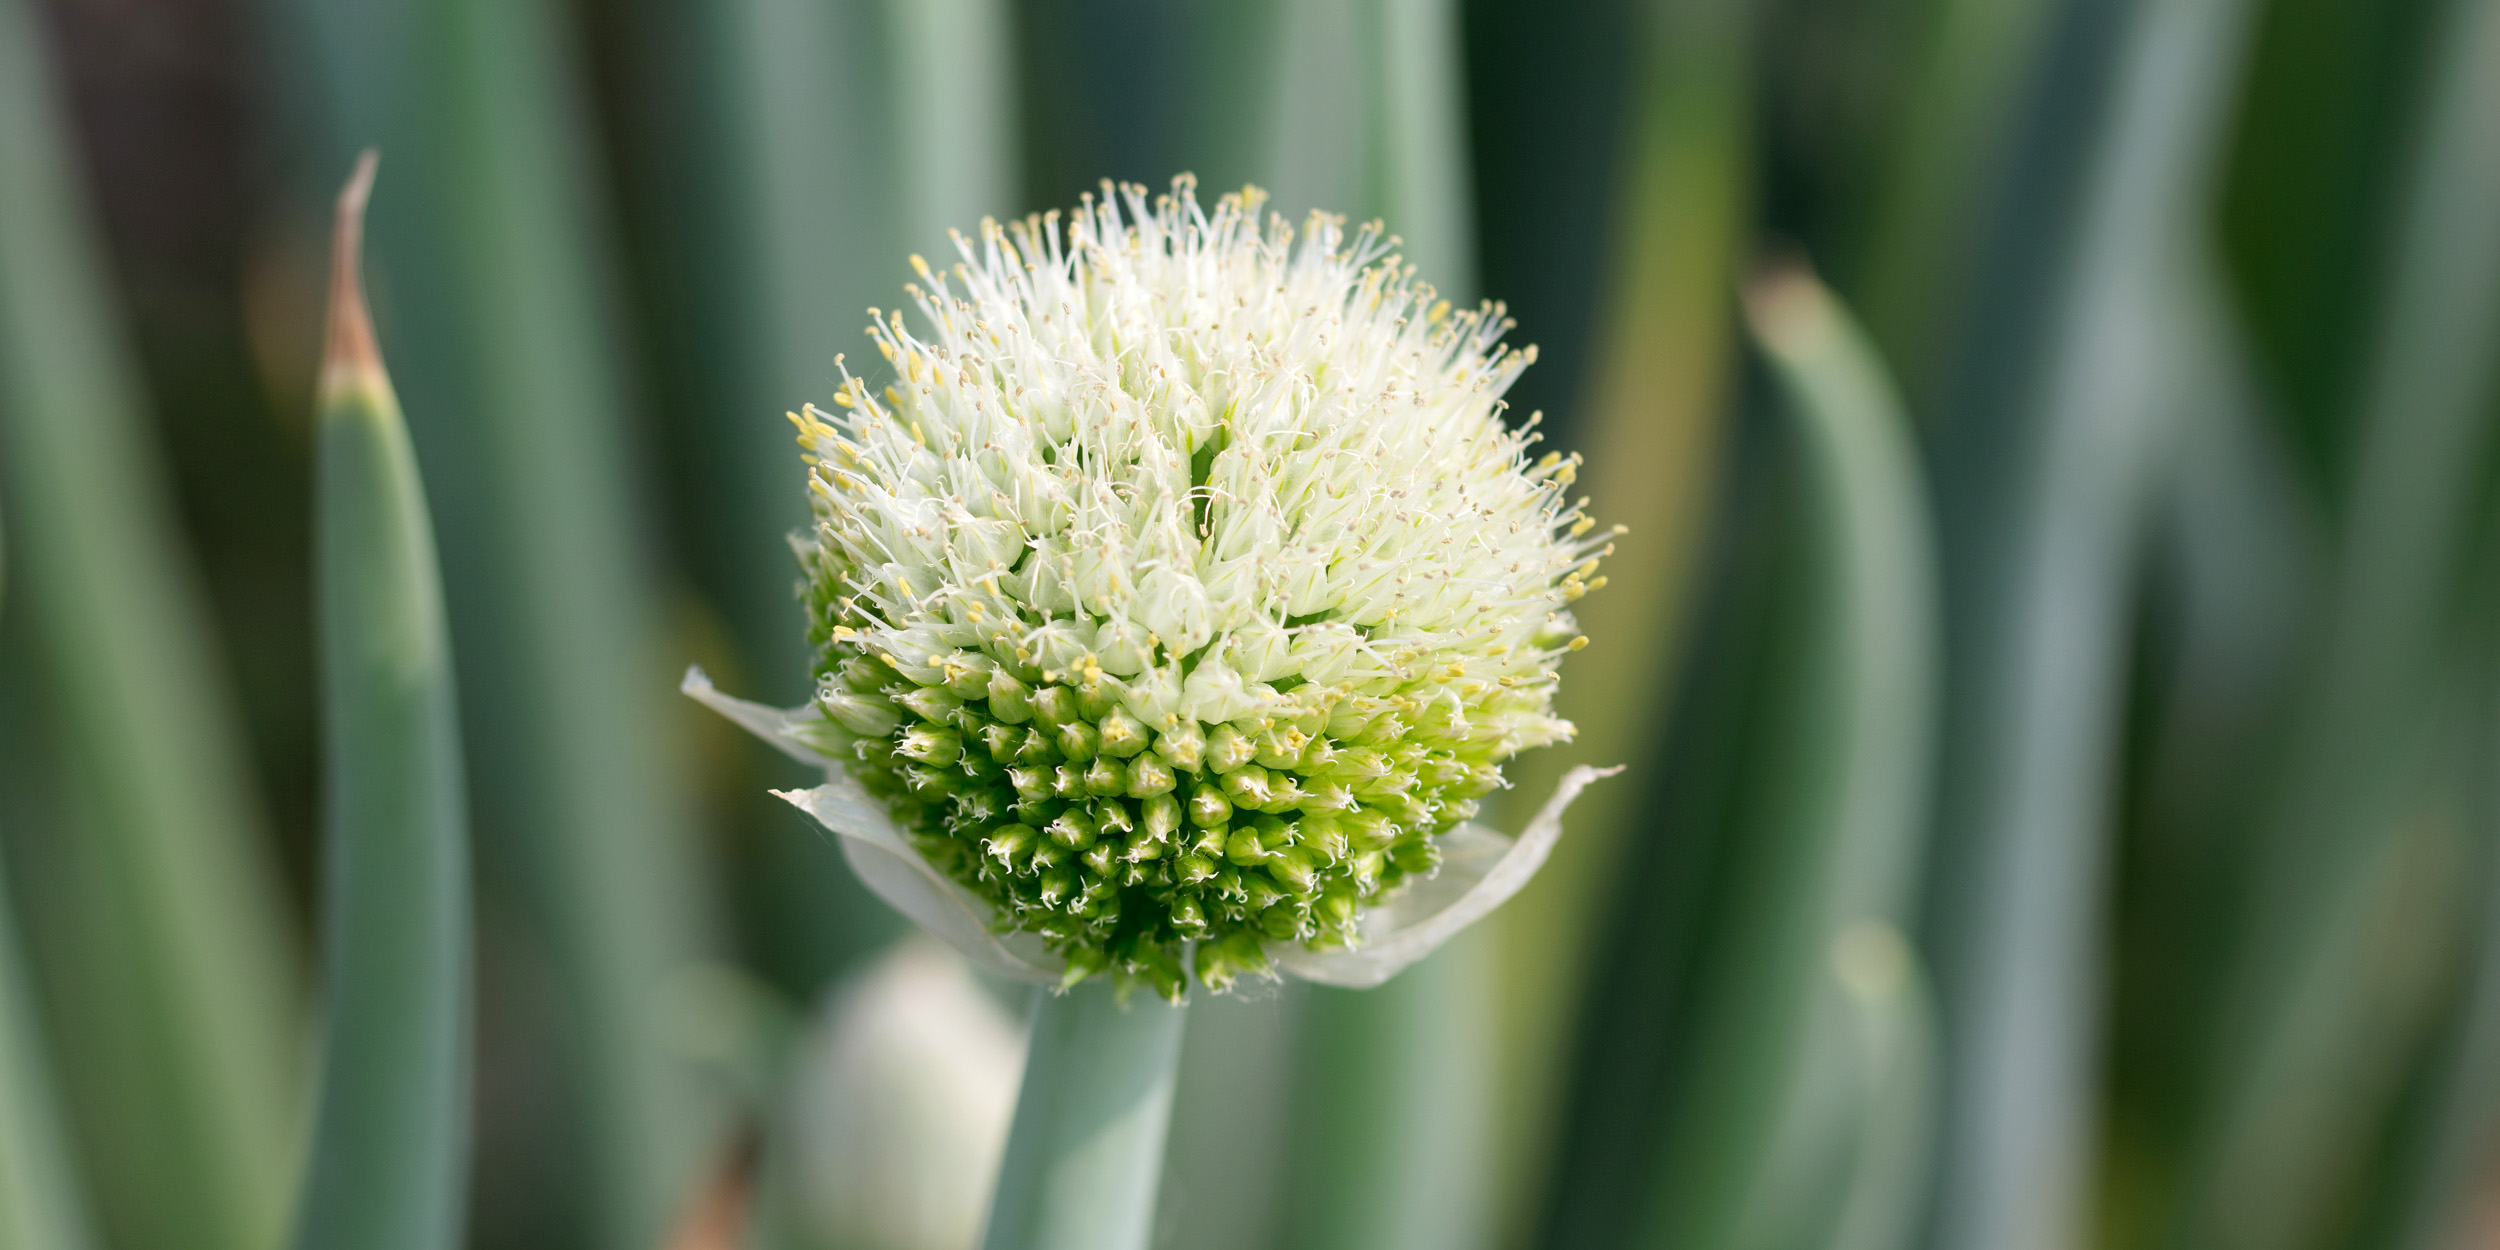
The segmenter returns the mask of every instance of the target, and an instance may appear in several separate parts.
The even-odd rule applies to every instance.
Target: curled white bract
[[[864,884],[890,906],[978,965],[1010,979],[1049,984],[1066,982],[1070,964],[1030,933],[1001,932],[989,903],[927,862],[904,833],[817,744],[821,713],[813,706],[785,710],[725,695],[699,667],[688,669],[680,690],[789,755],[824,770],[825,784],[810,789],[773,792],[838,836],[847,861]],[[1435,874],[1408,883],[1359,915],[1359,945],[1316,951],[1273,940],[1266,947],[1275,970],[1296,978],[1346,988],[1374,987],[1428,955],[1518,892],[1544,862],[1561,833],[1563,811],[1587,785],[1624,770],[1583,766],[1572,770],[1516,839],[1470,823],[1443,835],[1452,842]]]

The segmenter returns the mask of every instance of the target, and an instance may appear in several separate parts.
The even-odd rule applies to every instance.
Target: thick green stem
[[[1099,978],[1064,994],[1043,996],[1035,1008],[1025,1075],[983,1242],[984,1250],[1142,1250],[1148,1246],[1186,1010],[1139,993],[1123,1004],[1113,986]]]

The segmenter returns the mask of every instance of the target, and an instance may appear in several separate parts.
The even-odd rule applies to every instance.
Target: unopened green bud
[[[1300,848],[1290,848],[1271,856],[1266,866],[1270,875],[1295,895],[1308,894],[1318,881],[1316,869],[1308,853]]]
[[[1098,722],[1106,718],[1117,705],[1123,692],[1119,682],[1097,672],[1076,687],[1078,714],[1084,719]]]
[[[893,704],[881,696],[868,696],[829,690],[819,698],[819,705],[832,719],[853,733],[872,738],[890,734],[901,722],[900,714]]]
[[[1071,808],[1063,813],[1044,830],[1053,840],[1073,849],[1082,850],[1096,844],[1097,830],[1091,818],[1080,809]]]
[[[1196,722],[1184,720],[1174,727],[1157,736],[1154,746],[1155,753],[1176,769],[1195,771],[1204,762],[1207,738]]]
[[[1103,970],[1109,963],[1109,953],[1081,947],[1085,952],[1082,958],[1072,951],[1069,957],[1067,968],[1059,987],[1063,990],[1071,988]]]
[[[1152,991],[1168,1002],[1179,1003],[1186,995],[1186,977],[1179,963],[1177,952],[1165,947],[1154,947],[1143,957],[1132,961],[1129,967]]]
[[[899,753],[928,765],[940,767],[955,763],[962,755],[962,744],[958,735],[949,731],[915,727],[905,733],[897,748]]]
[[[988,676],[996,670],[996,663],[987,656],[974,651],[959,649],[941,658],[938,665],[945,685],[959,700],[968,701],[987,698]]]
[[[1149,736],[1144,724],[1115,707],[1097,722],[1098,740],[1103,754],[1123,759],[1135,756],[1146,750],[1149,743]]]
[[[1183,897],[1176,901],[1171,910],[1171,917],[1175,930],[1185,937],[1201,936],[1207,929],[1207,922],[1203,910],[1195,899]],[[1207,873],[1212,874],[1212,865],[1207,865]]]
[[[1048,869],[1042,873],[1039,895],[1042,902],[1055,907],[1074,898],[1076,887],[1076,876],[1073,870],[1062,866]]]
[[[1261,862],[1267,857],[1256,831],[1246,826],[1233,831],[1225,850],[1226,858],[1236,865],[1251,866]]]
[[[1096,878],[1113,873],[1119,849],[1115,842],[1099,842],[1081,853],[1080,859]]]
[[[1050,797],[1053,793],[1051,770],[1032,766],[1014,766],[1007,770],[1008,781],[1018,796],[1027,801],[1037,801]]]
[[[1258,736],[1254,758],[1259,765],[1272,770],[1290,769],[1296,766],[1310,740],[1308,735],[1288,724],[1270,729]]]
[[[1095,795],[1106,796],[1122,794],[1127,788],[1128,782],[1127,771],[1119,761],[1108,756],[1095,758],[1085,769],[1084,778],[1086,790]]]
[[[1146,797],[1142,805],[1142,827],[1152,836],[1158,839],[1170,839],[1181,825],[1182,816],[1181,805],[1168,791]]]
[[[1337,780],[1309,783],[1301,803],[1302,810],[1317,813],[1339,813],[1352,810],[1356,802],[1349,787]]]
[[[1352,925],[1358,913],[1359,906],[1357,893],[1354,889],[1339,888],[1327,891],[1322,897],[1319,910],[1332,927],[1343,927]]]
[[[1401,841],[1390,849],[1390,862],[1402,872],[1409,875],[1422,875],[1430,872],[1438,866],[1441,857],[1439,845],[1420,837]]]
[[[1234,806],[1219,788],[1202,782],[1196,786],[1189,801],[1188,812],[1191,823],[1204,827],[1218,827],[1229,821]]]
[[[1099,735],[1094,726],[1082,721],[1074,721],[1057,725],[1053,740],[1063,756],[1069,760],[1080,762],[1093,759],[1099,751]]]
[[[1202,943],[1196,950],[1194,971],[1201,983],[1218,990],[1226,989],[1240,976],[1263,975],[1270,971],[1270,963],[1257,936],[1246,932],[1236,932],[1218,940]]]
[[[1268,799],[1262,806],[1263,810],[1273,813],[1297,810],[1307,798],[1294,775],[1283,771],[1267,774],[1268,790]]]
[[[907,789],[912,795],[925,801],[936,801],[947,796],[952,791],[951,780],[944,773],[926,765],[914,764],[902,770]]]
[[[1265,911],[1287,898],[1289,894],[1265,873],[1254,871],[1243,871],[1240,876],[1241,887],[1245,893],[1245,900],[1249,909],[1255,912]]]
[[[1384,851],[1392,844],[1400,832],[1396,824],[1376,810],[1364,810],[1348,814],[1344,819],[1351,846],[1358,852]]]
[[[1124,837],[1132,832],[1134,823],[1126,805],[1116,800],[1104,799],[1089,804],[1087,809],[1102,837]]]
[[[941,685],[915,688],[901,695],[896,701],[924,720],[947,722],[962,705],[961,700]]]
[[[1032,697],[1033,714],[1043,723],[1054,727],[1071,723],[1079,719],[1075,695],[1066,686],[1048,685],[1035,692]]]
[[[1248,764],[1255,753],[1254,744],[1228,724],[1221,725],[1207,738],[1206,761],[1209,768],[1220,774],[1228,774]]]
[[[1177,777],[1171,768],[1153,755],[1140,755],[1128,762],[1128,795],[1142,799],[1166,794],[1175,788]]]
[[[995,830],[983,844],[985,853],[1003,864],[1013,866],[1019,856],[1028,851],[1038,832],[1030,826],[1020,823],[1010,823]]]
[[[1432,811],[1429,802],[1412,791],[1394,796],[1382,802],[1382,810],[1402,825],[1411,828],[1423,825],[1431,819]]]
[[[1237,807],[1259,808],[1267,803],[1271,796],[1268,772],[1255,764],[1243,764],[1223,773],[1221,779],[1222,792]]]
[[[1351,842],[1346,820],[1332,813],[1320,813],[1306,816],[1299,824],[1299,841],[1325,862],[1333,864],[1347,858],[1351,852]]]
[[[1040,728],[1027,726],[1023,731],[1014,758],[1017,763],[1049,763],[1058,761],[1058,754],[1047,733]]]
[[[1004,808],[1000,793],[992,789],[984,788],[960,795],[947,818],[950,831],[979,830],[989,829],[997,822]]]
[[[989,714],[998,720],[1011,725],[1022,725],[1034,715],[1031,689],[1001,668],[990,675],[986,683]]]
[[[1309,737],[1298,759],[1293,766],[1306,775],[1317,775],[1327,773],[1337,765],[1341,752],[1336,742],[1324,735]]]
[[[1342,749],[1336,752],[1335,773],[1358,785],[1386,775],[1391,771],[1388,757],[1376,748],[1362,746]]]
[[[1449,752],[1434,752],[1427,756],[1418,769],[1419,778],[1426,784],[1438,788],[1452,786],[1471,779],[1468,765]]]

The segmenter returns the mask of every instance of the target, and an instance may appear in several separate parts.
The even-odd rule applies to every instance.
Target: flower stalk
[[[983,1243],[984,1250],[1142,1250],[1148,1246],[1187,1005],[1124,992],[1100,977],[1063,993],[1037,993],[1025,1073]]]

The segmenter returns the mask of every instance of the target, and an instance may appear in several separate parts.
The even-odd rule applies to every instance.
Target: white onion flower
[[[1315,213],[1297,233],[1250,189],[1202,210],[1186,177],[1165,197],[1125,185],[1079,207],[956,238],[963,261],[942,275],[915,256],[920,327],[876,311],[870,333],[895,375],[879,392],[846,371],[836,411],[797,414],[816,523],[797,539],[820,685],[812,705],[786,713],[725,698],[692,673],[686,689],[826,771],[827,785],[788,797],[837,832],[866,883],[941,937],[1002,972],[1070,984],[1103,970],[1177,998],[1191,970],[1209,987],[1276,970],[1332,984],[1373,985],[1437,945],[1525,884],[1558,835],[1562,807],[1600,771],[1576,769],[1517,841],[1469,823],[1514,753],[1570,737],[1551,707],[1560,657],[1584,644],[1567,605],[1604,581],[1593,572],[1610,541],[1568,496],[1577,458],[1529,456],[1536,420],[1508,429],[1500,396],[1535,354],[1506,348],[1501,305],[1454,312],[1394,254],[1395,238]]]

